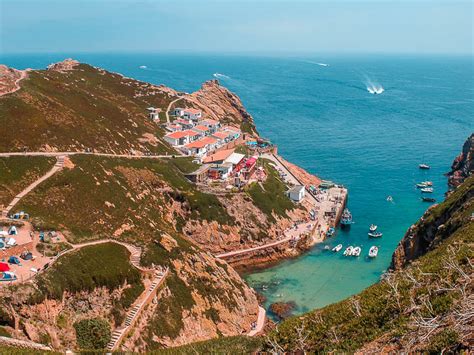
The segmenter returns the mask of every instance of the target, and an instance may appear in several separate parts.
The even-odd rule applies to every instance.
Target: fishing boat
[[[354,256],[358,257],[361,253],[361,251],[362,251],[360,247],[355,247],[352,252],[352,256]]]
[[[333,248],[332,251],[337,252],[339,252],[342,248],[343,247],[342,244],[339,244]]]
[[[436,199],[431,197],[422,197],[422,201],[425,202],[436,202]]]
[[[352,219],[352,215],[349,209],[345,208],[342,215],[341,220],[341,227],[351,227],[349,226],[353,223]]]
[[[422,163],[424,164],[419,164],[419,168],[425,170],[431,169],[430,168],[430,166],[426,164]]]
[[[354,249],[352,246],[348,246],[345,250],[343,254],[345,256],[351,256],[353,252],[353,248]]]
[[[335,228],[331,227],[330,227],[326,233],[326,237],[330,237],[334,236],[335,232]]]
[[[379,232],[369,232],[368,235],[369,237],[374,238],[379,238],[383,236],[383,233]]]
[[[371,258],[375,258],[377,256],[378,252],[378,247],[376,246],[372,246],[369,251],[368,256]]]
[[[432,189],[434,188],[428,187],[424,188],[422,188],[421,191],[423,193],[433,193],[434,190]]]
[[[371,224],[369,228],[370,233],[371,232],[375,232],[377,230],[378,226],[373,224]]]

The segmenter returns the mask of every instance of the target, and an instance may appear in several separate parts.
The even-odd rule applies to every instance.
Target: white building
[[[297,185],[288,190],[288,195],[290,199],[296,202],[299,202],[304,198],[305,194],[305,187],[302,185]]]
[[[202,118],[202,112],[199,110],[191,108],[187,108],[189,109],[184,109],[183,115],[182,115],[184,118],[196,121]]]

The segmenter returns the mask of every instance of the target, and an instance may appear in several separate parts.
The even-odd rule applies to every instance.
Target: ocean
[[[224,85],[239,95],[247,109],[254,117],[259,133],[278,145],[279,153],[286,159],[323,178],[345,185],[349,190],[348,205],[355,222],[348,231],[338,230],[337,235],[299,257],[244,276],[250,285],[267,297],[266,306],[274,302],[295,301],[297,314],[341,300],[377,282],[390,263],[393,251],[409,226],[415,222],[431,204],[420,200],[420,191],[415,188],[415,183],[430,179],[434,184],[433,197],[441,201],[447,189],[445,174],[470,133],[474,131],[474,74],[472,57],[363,55],[270,57],[256,56],[151,54],[67,54],[10,55],[0,57],[0,63],[19,68],[43,68],[49,63],[70,57],[141,80],[169,86],[188,93],[197,90],[203,81],[216,78]],[[333,246],[338,244],[362,246],[360,258],[347,258],[324,249],[325,245]],[[371,222],[378,225],[383,237],[377,240],[368,239],[367,232]],[[371,245],[379,246],[378,258],[369,261],[366,256]],[[432,166],[426,171],[417,168],[422,161]],[[393,203],[386,200],[389,195],[393,197]]]

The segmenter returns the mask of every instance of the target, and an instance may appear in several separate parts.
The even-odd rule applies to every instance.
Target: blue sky
[[[141,51],[164,52],[207,52],[318,53],[356,52],[369,53],[432,53],[473,54],[473,2],[450,0],[377,0],[362,1],[352,0],[313,1],[265,0],[173,0],[0,0],[0,50],[4,53],[45,52],[120,52]]]

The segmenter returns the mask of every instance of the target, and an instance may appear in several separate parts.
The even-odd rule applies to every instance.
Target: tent
[[[5,263],[0,262],[0,272],[2,272],[9,271],[10,269],[9,265]]]
[[[20,259],[19,261],[18,257],[14,256],[10,256],[9,260],[7,261],[11,264],[19,265],[20,263]]]
[[[17,279],[16,275],[14,273],[10,272],[2,272],[0,275],[0,281],[13,281]]]
[[[17,235],[18,233],[17,228],[15,226],[11,226],[8,231],[8,234],[11,235]]]
[[[2,240],[0,240],[0,249],[6,248],[5,247],[5,242]]]
[[[31,252],[27,251],[23,252],[20,256],[22,259],[27,260],[32,260],[33,258],[33,256]]]

